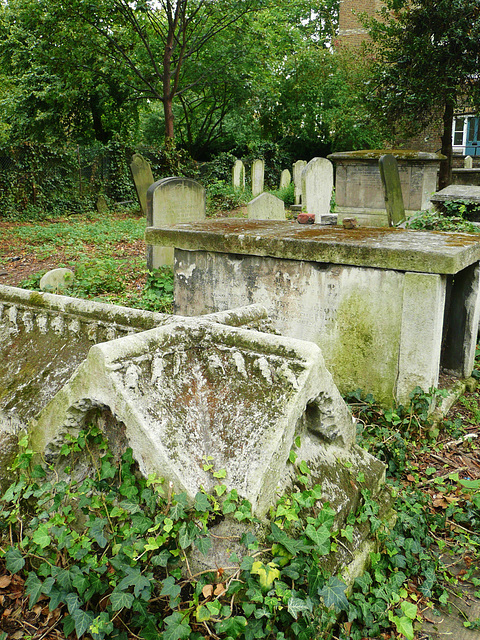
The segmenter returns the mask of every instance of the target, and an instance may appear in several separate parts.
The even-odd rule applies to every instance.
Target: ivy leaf
[[[163,596],[169,596],[170,600],[170,607],[172,608],[177,605],[176,600],[180,594],[181,590],[180,586],[176,584],[175,578],[172,575],[162,581],[162,589],[160,595]]]
[[[202,537],[200,537],[195,540],[195,545],[202,555],[207,555],[207,554],[210,549],[212,545],[212,541],[210,537],[206,536]]]
[[[299,552],[303,551],[307,551],[311,548],[302,542],[302,541],[291,538],[274,523],[272,523],[271,528],[271,534],[273,539],[284,547],[292,556],[296,556]]]
[[[227,637],[236,638],[240,636],[244,633],[247,625],[247,621],[245,617],[241,616],[234,616],[219,622],[215,626],[215,630],[217,634],[222,633],[226,634]]]
[[[326,555],[330,552],[331,548],[330,537],[330,532],[328,528],[324,525],[323,525],[317,529],[312,525],[308,524],[305,530],[305,534],[314,542],[317,547],[318,551],[321,555]]]
[[[71,615],[75,623],[75,631],[77,635],[77,638],[81,638],[81,637],[94,621],[95,617],[93,613],[85,611],[81,609],[76,609]]]
[[[309,597],[305,600],[291,596],[288,601],[288,611],[292,617],[296,620],[299,613],[302,613],[306,611],[312,611],[312,602]]]
[[[25,565],[25,561],[22,556],[21,552],[17,549],[10,547],[7,551],[5,555],[6,567],[8,571],[14,574],[20,571]]]
[[[416,619],[417,613],[417,605],[407,601],[403,601],[400,606],[405,616],[412,620]]]
[[[185,511],[181,503],[176,502],[178,503],[173,504],[170,509],[168,513],[169,516],[174,522],[183,518],[185,514]]]
[[[179,544],[182,549],[188,548],[193,542],[194,538],[185,521],[181,526],[179,530]]]
[[[195,502],[194,506],[196,511],[203,512],[208,511],[210,503],[209,502],[207,495],[201,492],[198,492],[195,497]]]
[[[134,586],[134,593],[135,597],[139,597],[144,589],[148,589],[149,594],[151,589],[151,582],[146,576],[142,575],[141,571],[139,567],[129,567],[127,571],[128,571],[127,576],[124,577],[117,586],[117,589],[121,591],[129,587],[130,586]]]
[[[141,510],[139,504],[134,500],[124,500],[118,504],[121,507],[126,511],[132,514],[138,513],[142,511]]]
[[[319,591],[319,595],[323,598],[326,607],[329,608],[333,606],[336,610],[346,610],[348,607],[348,601],[345,594],[346,585],[335,577],[333,576],[328,581],[323,588]]]
[[[37,601],[42,592],[42,582],[34,571],[30,571],[25,582],[25,592],[29,597],[29,606],[31,609]]]
[[[104,518],[96,518],[88,522],[87,526],[90,530],[90,534],[97,543],[101,548],[105,548],[108,542],[104,535],[104,529],[108,521]]]
[[[180,612],[174,612],[173,614],[165,618],[164,620],[166,627],[163,636],[163,640],[185,640],[190,637],[191,629],[185,614]]]
[[[389,617],[390,621],[394,623],[398,632],[403,635],[409,640],[413,640],[414,636],[413,625],[411,620],[405,616],[400,617],[392,614],[392,612],[389,612]]]
[[[80,608],[80,601],[76,593],[71,592],[66,595],[65,601],[67,605],[69,613],[73,616],[73,614],[76,610]]]
[[[43,549],[50,545],[51,539],[48,533],[47,525],[43,524],[32,534],[32,540],[37,544]]]
[[[131,608],[134,601],[134,595],[128,592],[120,590],[115,590],[110,594],[110,599],[113,611],[117,611],[124,608],[129,609]]]
[[[49,594],[50,599],[49,602],[49,610],[54,611],[60,604],[65,602],[68,595],[66,591],[60,590],[53,586]]]

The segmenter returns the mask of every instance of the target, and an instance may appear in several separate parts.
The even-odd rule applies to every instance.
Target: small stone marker
[[[285,220],[285,207],[283,201],[270,193],[264,192],[259,195],[247,204],[248,219],[277,220]]]
[[[281,174],[279,188],[282,189],[286,188],[290,185],[291,181],[291,174],[289,170],[288,169],[284,169]]]
[[[379,158],[379,166],[385,201],[385,206],[389,222],[389,226],[396,226],[405,220],[405,211],[397,161],[394,155],[386,154]]]
[[[64,268],[58,268],[49,271],[41,277],[39,285],[40,290],[51,293],[56,293],[69,287],[74,282],[74,273],[70,269]]]
[[[470,156],[466,156],[464,160],[464,168],[467,169],[472,169],[473,167],[473,158]]]
[[[245,190],[245,169],[244,165],[242,161],[237,159],[234,164],[232,170],[232,185],[234,189],[238,189]]]
[[[295,204],[297,205],[301,204],[302,200],[302,173],[306,166],[307,162],[303,160],[299,160],[293,164],[293,170],[294,192]]]
[[[97,199],[96,206],[98,212],[100,213],[104,213],[109,210],[108,209],[108,204],[106,199],[104,195],[100,194]]]
[[[251,172],[252,194],[254,197],[260,194],[264,191],[264,168],[265,164],[263,159],[258,159],[253,161]]]
[[[139,203],[143,214],[146,214],[147,208],[146,200],[148,188],[154,183],[154,179],[149,162],[139,154],[135,153],[132,157],[130,168],[134,182]]]
[[[327,158],[313,158],[306,166],[302,174],[302,186],[303,208],[308,213],[314,214],[316,222],[320,222],[322,215],[330,214],[330,206],[333,187],[333,165]]]
[[[176,177],[168,177],[153,183],[147,190],[147,227],[153,227],[171,225],[176,223],[200,221],[205,219],[206,207],[206,196],[204,187],[192,179]],[[150,270],[158,268],[163,265],[173,265],[173,248],[147,245],[147,266]]]
[[[300,213],[297,218],[297,223],[302,224],[312,224],[315,222],[315,218],[314,214],[304,213]]]

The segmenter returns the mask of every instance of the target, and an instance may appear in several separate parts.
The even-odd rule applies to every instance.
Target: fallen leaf
[[[9,586],[12,580],[13,579],[9,576],[5,576],[7,575],[0,577],[0,589],[3,589]]]
[[[410,482],[415,482],[415,479],[413,475],[409,474],[407,476],[407,480]]]
[[[214,591],[213,585],[209,584],[208,584],[204,586],[202,590],[202,593],[205,598],[211,597],[213,595],[213,591]]]
[[[218,583],[220,584],[217,584],[214,591],[214,595],[216,596],[220,596],[227,591],[226,590],[224,583]]]

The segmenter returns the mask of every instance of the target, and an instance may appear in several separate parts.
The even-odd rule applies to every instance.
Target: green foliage
[[[430,230],[452,232],[479,233],[480,228],[463,217],[462,205],[459,205],[456,212],[457,215],[445,215],[436,211],[423,211],[416,214],[407,222],[407,227],[411,229],[424,230]],[[455,209],[455,203],[452,203],[452,208],[448,211],[453,213]]]
[[[220,180],[213,181],[208,183],[206,188],[207,194],[207,217],[211,217],[219,215],[224,212],[229,212],[234,209],[244,206],[252,199],[252,195],[250,191],[246,190],[234,189],[231,184],[231,178],[230,183]]]
[[[174,279],[173,268],[169,266],[164,266],[147,273],[146,283],[140,301],[140,307],[151,311],[164,312],[171,312],[173,303]]]
[[[282,512],[283,500],[273,512],[271,525],[261,540],[247,527],[241,541],[250,551],[241,560],[232,554],[228,573],[223,569],[191,575],[187,557],[194,547],[206,554],[212,544],[208,524],[226,516],[242,522],[256,523],[250,505],[233,491],[224,494],[221,502],[214,496],[199,492],[190,505],[185,494],[175,495],[155,474],[146,479],[137,474],[130,449],[118,460],[114,459],[99,430],[92,427],[66,440],[61,452],[66,479],[58,478],[53,469],[36,464],[26,438],[21,443],[22,449],[14,464],[15,478],[0,502],[2,553],[8,571],[25,576],[25,592],[32,608],[43,594],[51,611],[62,607],[64,634],[75,632],[78,638],[89,635],[95,640],[126,637],[122,629],[127,628],[146,640],[159,637],[174,639],[188,638],[200,640],[206,631],[220,638],[298,637],[305,640],[334,620],[334,611],[346,610],[345,584],[321,570],[319,559],[329,551],[334,512],[327,504],[321,505],[319,487],[293,493],[288,499],[288,519]],[[75,479],[76,463],[80,458],[90,471],[84,477]]]
[[[271,192],[275,196],[282,200],[287,207],[295,203],[294,197],[294,184],[292,181],[288,186]]]

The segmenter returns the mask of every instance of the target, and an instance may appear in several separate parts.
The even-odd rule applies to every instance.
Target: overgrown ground
[[[223,567],[205,583],[193,584],[173,571],[166,577],[164,565],[134,565],[146,574],[153,569],[159,587],[154,587],[146,602],[161,631],[146,636],[172,640],[208,638],[332,638],[358,640],[376,637],[384,638],[479,640],[480,565],[480,393],[477,389],[466,394],[438,426],[429,423],[428,408],[438,393],[416,395],[410,407],[384,411],[358,392],[348,399],[357,418],[359,443],[386,462],[388,479],[396,493],[397,524],[387,537],[383,533],[367,495],[361,517],[368,518],[380,539],[380,553],[373,556],[371,572],[358,580],[347,604],[343,604],[340,622],[328,633],[313,623],[308,609],[314,601],[306,575],[293,579],[292,561],[280,569],[282,578],[267,592],[253,589],[243,604],[239,595],[224,590]],[[77,270],[77,284],[73,294],[168,310],[170,274],[156,274],[162,286],[146,285],[148,275],[144,266],[143,219],[128,211],[86,217],[72,217],[40,224],[0,222],[0,283],[38,285],[39,272],[63,265]],[[106,563],[108,580],[101,598],[91,596],[81,585],[88,575],[86,561],[99,533],[86,552],[75,560],[64,550],[57,552],[43,534],[19,546],[28,564],[20,567],[16,550],[0,561],[0,640],[54,640],[74,639],[91,615],[99,616],[107,632],[94,635],[86,628],[83,638],[115,638],[132,640],[143,636],[132,612],[135,584],[117,579],[114,565]],[[85,572],[76,592],[78,598],[56,603],[50,586],[41,590],[36,581],[58,580],[55,565],[63,571],[74,565]],[[11,494],[0,520],[0,556],[13,546],[17,550],[22,534]],[[182,550],[181,519],[171,525],[180,537],[169,539],[170,549]],[[284,601],[286,588],[295,593],[295,611]],[[109,526],[118,536],[121,529],[110,514]],[[245,579],[253,584],[260,576],[248,571]],[[453,618],[455,626],[441,626]],[[298,528],[296,536],[305,536]]]

